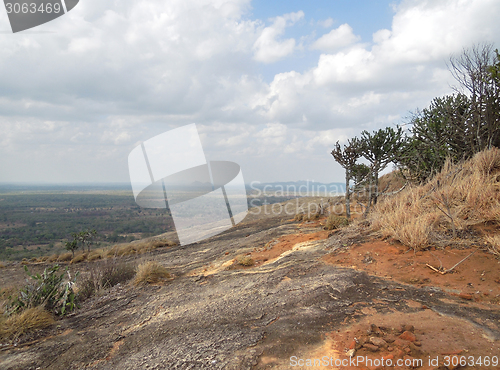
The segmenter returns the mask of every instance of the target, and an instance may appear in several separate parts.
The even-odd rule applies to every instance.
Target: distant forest
[[[136,204],[130,189],[119,187],[115,189],[109,186],[94,186],[54,185],[46,186],[12,185],[0,184],[0,260],[18,260],[46,255],[65,251],[65,242],[73,239],[72,233],[95,229],[97,233],[95,246],[104,246],[112,244],[131,241],[157,235],[174,230],[173,222],[168,210],[143,208]],[[248,200],[250,207],[281,202],[295,197],[267,194],[260,196],[251,196]]]
[[[95,229],[98,234],[97,241],[103,244],[131,241],[135,239],[160,234],[173,229],[172,221],[165,209],[146,209],[138,207],[132,195],[87,194],[83,193],[70,194],[52,193],[13,194],[5,193],[0,196],[0,259],[16,259],[33,257],[48,253],[55,252],[59,249],[57,243],[71,238],[71,233],[77,232],[88,229]]]

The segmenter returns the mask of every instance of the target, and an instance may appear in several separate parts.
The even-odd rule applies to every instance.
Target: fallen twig
[[[436,268],[428,264],[425,265],[434,271],[439,273],[442,275],[443,275],[450,272],[466,260],[471,256],[477,251],[477,249],[471,253],[453,266],[449,269],[442,269],[442,267],[439,269]]]
[[[451,268],[446,271],[449,272],[451,271],[456,267],[467,259],[474,254],[477,250],[477,249],[470,254],[464,258],[456,264]]]
[[[447,271],[446,270],[442,271],[428,264],[425,265],[434,271],[438,273],[443,275],[446,274]]]

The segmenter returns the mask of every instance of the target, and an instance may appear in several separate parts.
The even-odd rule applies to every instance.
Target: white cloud
[[[254,52],[255,50],[254,59],[257,61],[265,63],[273,63],[291,54],[295,49],[296,42],[295,39],[291,38],[279,41],[278,37],[284,34],[285,28],[293,24],[304,17],[304,13],[300,10],[299,12],[286,14],[275,18],[272,25],[264,28],[253,46]]]
[[[344,24],[311,42],[311,34],[296,36],[303,29],[294,26],[292,38],[286,32],[292,25],[313,15],[302,11],[274,17],[267,26],[262,19],[248,19],[250,0],[151,0],[147,1],[123,0],[118,8],[114,0],[81,1],[69,14],[37,28],[44,33],[3,34],[0,38],[0,145],[0,181],[128,181],[127,154],[139,142],[183,124],[197,122],[208,159],[233,160],[242,165],[246,180],[259,179],[265,181],[295,180],[323,176],[324,181],[334,180],[330,167],[335,164],[329,153],[334,142],[343,141],[365,129],[371,130],[400,122],[408,111],[427,106],[433,97],[453,92],[449,86],[453,81],[445,63],[449,55],[478,42],[493,42],[500,48],[500,2],[493,0],[406,0],[396,6],[392,26],[373,32],[373,40],[359,40],[350,24]],[[323,53],[311,64],[293,64],[302,57],[317,58],[311,47]],[[273,71],[274,77],[269,83],[261,76],[266,67]],[[8,25],[7,15],[0,11],[0,23]],[[320,26],[332,27],[334,21],[328,17]],[[299,54],[298,40],[305,45]]]
[[[322,36],[318,39],[312,44],[311,49],[321,50],[327,52],[332,52],[350,45],[360,40],[359,36],[354,35],[352,27],[347,24],[343,24],[337,28],[332,30],[328,33]]]
[[[317,22],[319,26],[326,28],[330,28],[334,23],[334,22],[333,18],[329,17],[329,18]]]

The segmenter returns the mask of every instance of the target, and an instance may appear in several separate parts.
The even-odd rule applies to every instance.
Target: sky
[[[478,43],[490,43],[500,49],[500,0],[312,0],[308,1],[288,0],[81,0],[75,8],[60,18],[32,29],[13,34],[5,11],[0,6],[0,182],[58,183],[105,182],[129,182],[127,157],[134,147],[155,136],[180,126],[196,123],[207,160],[229,160],[240,164],[245,182],[311,181],[342,182],[345,174],[330,154],[334,144],[368,131],[407,123],[411,112],[427,107],[433,98],[453,93],[456,84],[447,68],[449,58]]]

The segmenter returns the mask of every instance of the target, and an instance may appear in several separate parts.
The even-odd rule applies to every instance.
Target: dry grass
[[[299,213],[295,215],[294,220],[295,221],[302,221],[305,220],[303,219],[308,217],[306,215],[302,213]]]
[[[0,261],[0,268],[4,268],[5,266],[5,264],[4,263]]]
[[[44,262],[62,262],[71,261],[71,263],[78,263],[86,260],[90,262],[101,259],[112,258],[119,256],[125,256],[146,253],[158,248],[178,245],[174,241],[159,239],[153,239],[155,240],[139,241],[126,244],[117,245],[104,249],[93,250],[89,253],[76,254],[74,259],[71,252],[64,253],[59,255],[55,254],[50,256],[44,257]],[[29,261],[25,262],[29,264]]]
[[[7,318],[3,317],[0,317],[0,341],[6,341],[4,340],[12,341],[17,339],[22,335],[34,330],[44,329],[50,326],[55,322],[51,314],[39,306],[40,307],[30,308],[25,310],[18,314],[14,314]]]
[[[473,225],[491,221],[500,222],[500,185],[499,181],[500,163],[500,149],[494,148],[479,153],[469,161],[458,164],[454,164],[448,161],[441,172],[424,185],[420,186],[413,186],[392,197],[381,198],[379,202],[369,217],[373,230],[377,231],[384,237],[390,237],[416,250],[424,249],[431,245],[438,245],[442,242],[450,243],[450,236]]]
[[[314,213],[307,214],[303,213],[299,213],[295,215],[294,220],[297,221],[302,221],[302,222],[318,220],[321,216],[322,215],[318,212]]]
[[[56,262],[58,260],[59,256],[58,254],[53,254],[55,255],[52,255],[47,258],[47,262]]]
[[[491,253],[497,256],[500,256],[500,235],[490,235],[485,237],[485,241],[489,244],[488,248]]]
[[[236,258],[236,262],[238,265],[245,266],[252,266],[256,263],[255,262],[250,256],[240,256]]]
[[[135,279],[134,280],[134,285],[143,285],[156,283],[162,280],[170,277],[170,275],[165,267],[164,267],[155,261],[150,261],[141,264],[138,266]]]
[[[73,256],[71,252],[66,252],[68,253],[64,253],[58,256],[57,261],[62,262],[71,261],[73,258]]]
[[[93,264],[89,266],[89,271],[78,280],[77,281],[75,290],[79,301],[83,301],[115,285],[127,282],[135,276],[135,265],[115,259],[108,259],[103,261],[97,261]]]
[[[349,221],[346,217],[337,215],[335,214],[330,214],[327,219],[325,226],[326,231],[327,230],[332,230],[340,228],[348,225]]]
[[[87,257],[87,261],[94,261],[100,259],[102,259],[104,256],[104,251],[102,250],[94,250],[89,253]]]
[[[86,260],[87,256],[87,254],[85,253],[81,254],[77,254],[74,258],[71,259],[70,263],[73,264],[82,262]]]
[[[383,193],[387,193],[394,192],[398,190],[403,187],[406,181],[404,179],[397,170],[384,175],[379,178],[379,191]]]

